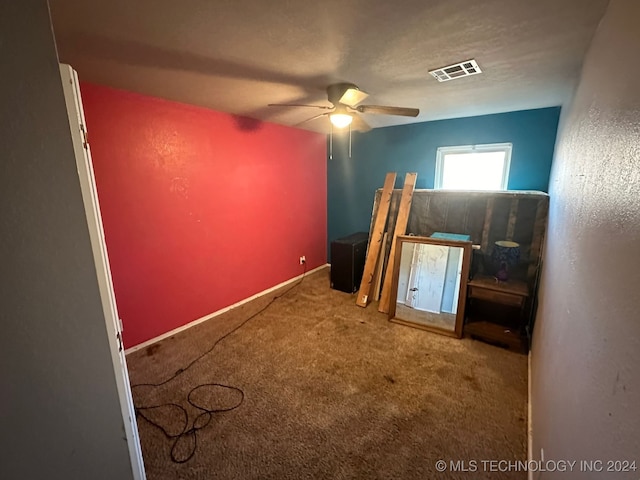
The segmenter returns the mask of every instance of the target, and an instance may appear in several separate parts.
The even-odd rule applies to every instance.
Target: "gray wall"
[[[1,366],[0,409],[2,436],[0,452],[0,479],[122,479],[133,478],[109,349],[73,150],[46,0],[21,0],[0,2],[0,156],[0,323],[2,330],[0,337]]]
[[[532,365],[533,458],[538,459],[543,447],[545,459],[635,460],[640,469],[640,273],[640,70],[639,55],[640,49],[640,2],[629,0],[612,0],[588,52],[573,103],[563,111],[550,183],[551,206],[540,302],[533,340]],[[571,474],[543,473],[539,478],[585,479],[590,478],[639,479],[640,473],[586,473],[577,471]]]

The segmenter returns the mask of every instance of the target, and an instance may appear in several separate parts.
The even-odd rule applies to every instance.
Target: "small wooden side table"
[[[467,299],[466,320],[464,328],[464,335],[515,350],[524,352],[528,351],[528,343],[525,328],[525,307],[529,294],[528,285],[523,281],[512,279],[505,281],[499,281],[494,277],[483,275],[477,275],[467,283]]]

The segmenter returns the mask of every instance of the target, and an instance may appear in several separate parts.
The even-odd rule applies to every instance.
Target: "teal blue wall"
[[[354,133],[352,140],[352,158],[348,158],[348,134],[335,134],[333,141],[333,158],[328,160],[328,242],[358,231],[369,231],[375,190],[382,187],[386,172],[397,171],[396,188],[402,188],[405,172],[418,172],[416,189],[433,188],[435,171],[436,151],[439,146],[448,146],[511,142],[513,146],[508,188],[515,190],[536,190],[547,191],[560,111],[560,107],[549,108],[420,123],[375,129],[366,133]]]

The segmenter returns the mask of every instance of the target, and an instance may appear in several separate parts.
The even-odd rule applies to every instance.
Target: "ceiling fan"
[[[394,115],[412,117],[416,117],[419,113],[419,109],[415,108],[411,108],[375,105],[359,105],[362,101],[368,97],[367,93],[359,89],[355,84],[349,83],[338,83],[327,86],[327,92],[328,100],[333,106],[300,104],[269,104],[269,106],[294,107],[307,107],[323,109],[327,111],[307,119],[297,124],[297,126],[324,116],[328,116],[332,126],[337,128],[352,127],[356,130],[361,131],[367,131],[372,129],[358,114],[362,113],[369,114],[375,114]]]

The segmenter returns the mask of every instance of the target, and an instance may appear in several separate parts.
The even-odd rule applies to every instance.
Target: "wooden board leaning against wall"
[[[378,263],[380,256],[391,199],[396,177],[396,172],[389,172],[386,176],[383,188],[377,198],[376,211],[373,216],[371,228],[370,227],[369,243],[360,288],[357,295],[356,305],[366,307],[372,298],[371,291],[375,282],[375,274],[378,267]]]
[[[417,178],[417,173],[407,173],[401,196],[392,238],[390,251],[387,260],[387,268],[383,277],[384,279],[380,296],[379,306],[378,310],[384,313],[388,313],[392,288],[392,280],[395,261],[396,241],[397,237],[406,233],[407,224],[411,208],[413,195]]]

